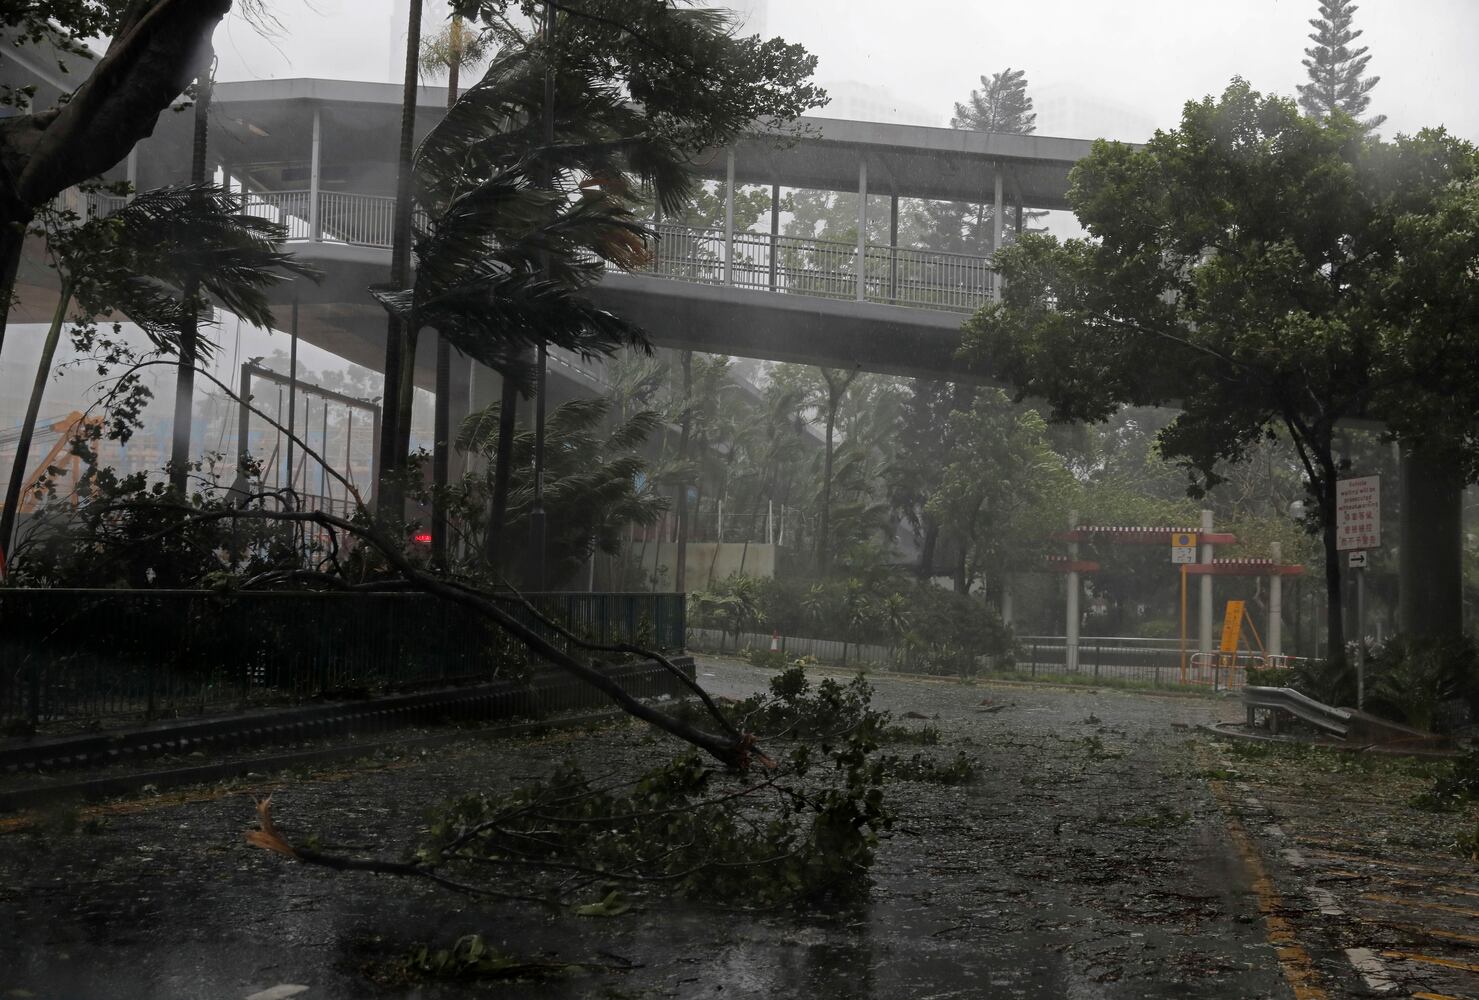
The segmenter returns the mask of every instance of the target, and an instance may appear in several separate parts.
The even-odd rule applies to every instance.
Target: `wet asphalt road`
[[[942,730],[941,757],[962,749],[981,760],[981,779],[965,788],[895,783],[898,825],[879,853],[871,902],[858,912],[802,917],[742,914],[663,904],[613,920],[593,921],[470,901],[387,878],[308,870],[242,844],[242,833],[252,825],[250,793],[277,788],[277,819],[295,837],[316,831],[325,843],[395,852],[413,840],[426,808],[471,783],[499,786],[533,777],[566,756],[641,765],[655,749],[639,728],[601,735],[563,734],[513,745],[473,737],[442,752],[387,757],[293,779],[255,781],[113,808],[99,831],[58,833],[44,828],[0,834],[0,997],[241,998],[282,983],[306,986],[305,1000],[391,996],[465,996],[455,988],[377,988],[362,973],[366,955],[399,955],[408,944],[478,932],[527,954],[546,953],[572,962],[613,954],[641,965],[631,972],[582,974],[549,983],[506,985],[478,994],[517,997],[806,997],[811,998],[1087,997],[1291,997],[1246,869],[1194,751],[1195,725],[1237,715],[1237,705],[1206,699],[998,684],[875,678],[876,704],[895,713],[924,715]],[[767,682],[769,673],[730,661],[702,660],[699,677],[718,694],[741,695]]]

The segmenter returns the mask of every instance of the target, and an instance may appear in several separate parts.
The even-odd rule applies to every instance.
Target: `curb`
[[[198,750],[215,751],[386,731],[419,723],[537,717],[544,713],[603,707],[609,702],[604,694],[561,672],[547,669],[525,683],[503,680],[477,685],[325,705],[265,711],[219,719],[159,724],[123,731],[39,740],[0,749],[0,773],[9,774],[103,766],[170,753],[186,753]],[[679,694],[679,681],[653,660],[610,668],[609,673],[637,698]],[[678,657],[673,662],[692,680],[694,668],[692,657]]]
[[[526,723],[484,731],[463,730],[426,737],[347,745],[204,765],[165,769],[106,778],[99,778],[0,793],[0,814],[69,801],[93,801],[128,794],[149,786],[159,789],[214,782],[253,773],[270,773],[307,765],[364,758],[386,749],[430,748],[476,737],[512,738],[614,722],[629,718],[622,710],[613,710],[541,722]]]

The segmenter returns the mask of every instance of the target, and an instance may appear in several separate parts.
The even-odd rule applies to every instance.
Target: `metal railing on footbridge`
[[[0,731],[52,724],[84,724],[116,717],[157,718],[522,676],[533,665],[519,642],[461,606],[420,593],[262,592],[243,591],[0,589]],[[525,595],[544,616],[591,640],[624,641],[675,652],[684,648],[685,612],[683,595],[642,593],[542,593]],[[562,649],[568,643],[526,609],[506,604],[515,617]]]
[[[651,264],[638,273],[654,277],[832,299],[853,300],[963,313],[974,312],[992,299],[996,278],[987,257],[907,247],[870,244],[860,248],[856,243],[747,231],[728,234],[723,230],[662,223],[655,226],[656,237]],[[394,231],[394,198],[347,192],[320,192],[315,206],[311,190],[241,192],[244,212],[283,224],[289,240],[389,249]],[[126,202],[121,197],[73,191],[63,194],[82,217],[111,213]]]
[[[974,312],[991,299],[995,276],[986,257],[870,244],[863,249],[861,289],[858,282],[859,254],[857,244],[822,239],[737,231],[730,239],[722,229],[706,229],[663,223],[656,226],[657,239],[652,265],[641,273],[659,277],[790,294],[867,301],[949,311]]]

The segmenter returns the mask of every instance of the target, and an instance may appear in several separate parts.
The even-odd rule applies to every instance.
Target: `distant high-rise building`
[[[830,98],[828,105],[808,113],[830,118],[893,124],[921,125],[938,127],[945,124],[945,115],[921,105],[899,99],[884,87],[854,80],[821,81]]]
[[[1078,86],[1067,84],[1051,84],[1040,87],[1029,85],[1028,94],[1032,99],[1037,116],[1036,131],[1038,135],[1078,138],[1103,138],[1127,142],[1145,142],[1152,136],[1156,125],[1151,117],[1127,105],[1089,94]]]

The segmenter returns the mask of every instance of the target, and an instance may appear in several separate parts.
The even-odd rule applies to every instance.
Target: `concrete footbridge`
[[[1091,141],[807,118],[794,136],[757,129],[701,157],[696,167],[705,178],[724,182],[724,225],[707,230],[659,220],[654,261],[640,274],[610,274],[589,292],[596,301],[641,325],[655,344],[765,359],[858,368],[914,376],[957,378],[963,373],[953,357],[963,319],[999,293],[988,257],[897,244],[900,199],[923,199],[995,206],[992,246],[1001,246],[1031,209],[1065,209],[1069,170],[1091,149]],[[219,83],[213,98],[209,147],[213,167],[246,197],[251,211],[286,224],[298,254],[326,269],[323,285],[285,289],[299,300],[303,339],[374,369],[383,357],[384,315],[365,290],[387,274],[393,223],[396,140],[402,91],[395,85],[308,79]],[[858,193],[860,235],[889,219],[889,243],[845,242],[781,233],[782,194],[795,189]],[[181,180],[190,160],[190,116],[169,116],[119,171],[141,189]],[[770,189],[768,227],[739,230],[734,223],[734,192],[758,186]],[[445,112],[445,89],[425,86],[419,94],[418,129],[423,135]],[[429,343],[418,361],[417,384],[433,384]]]

